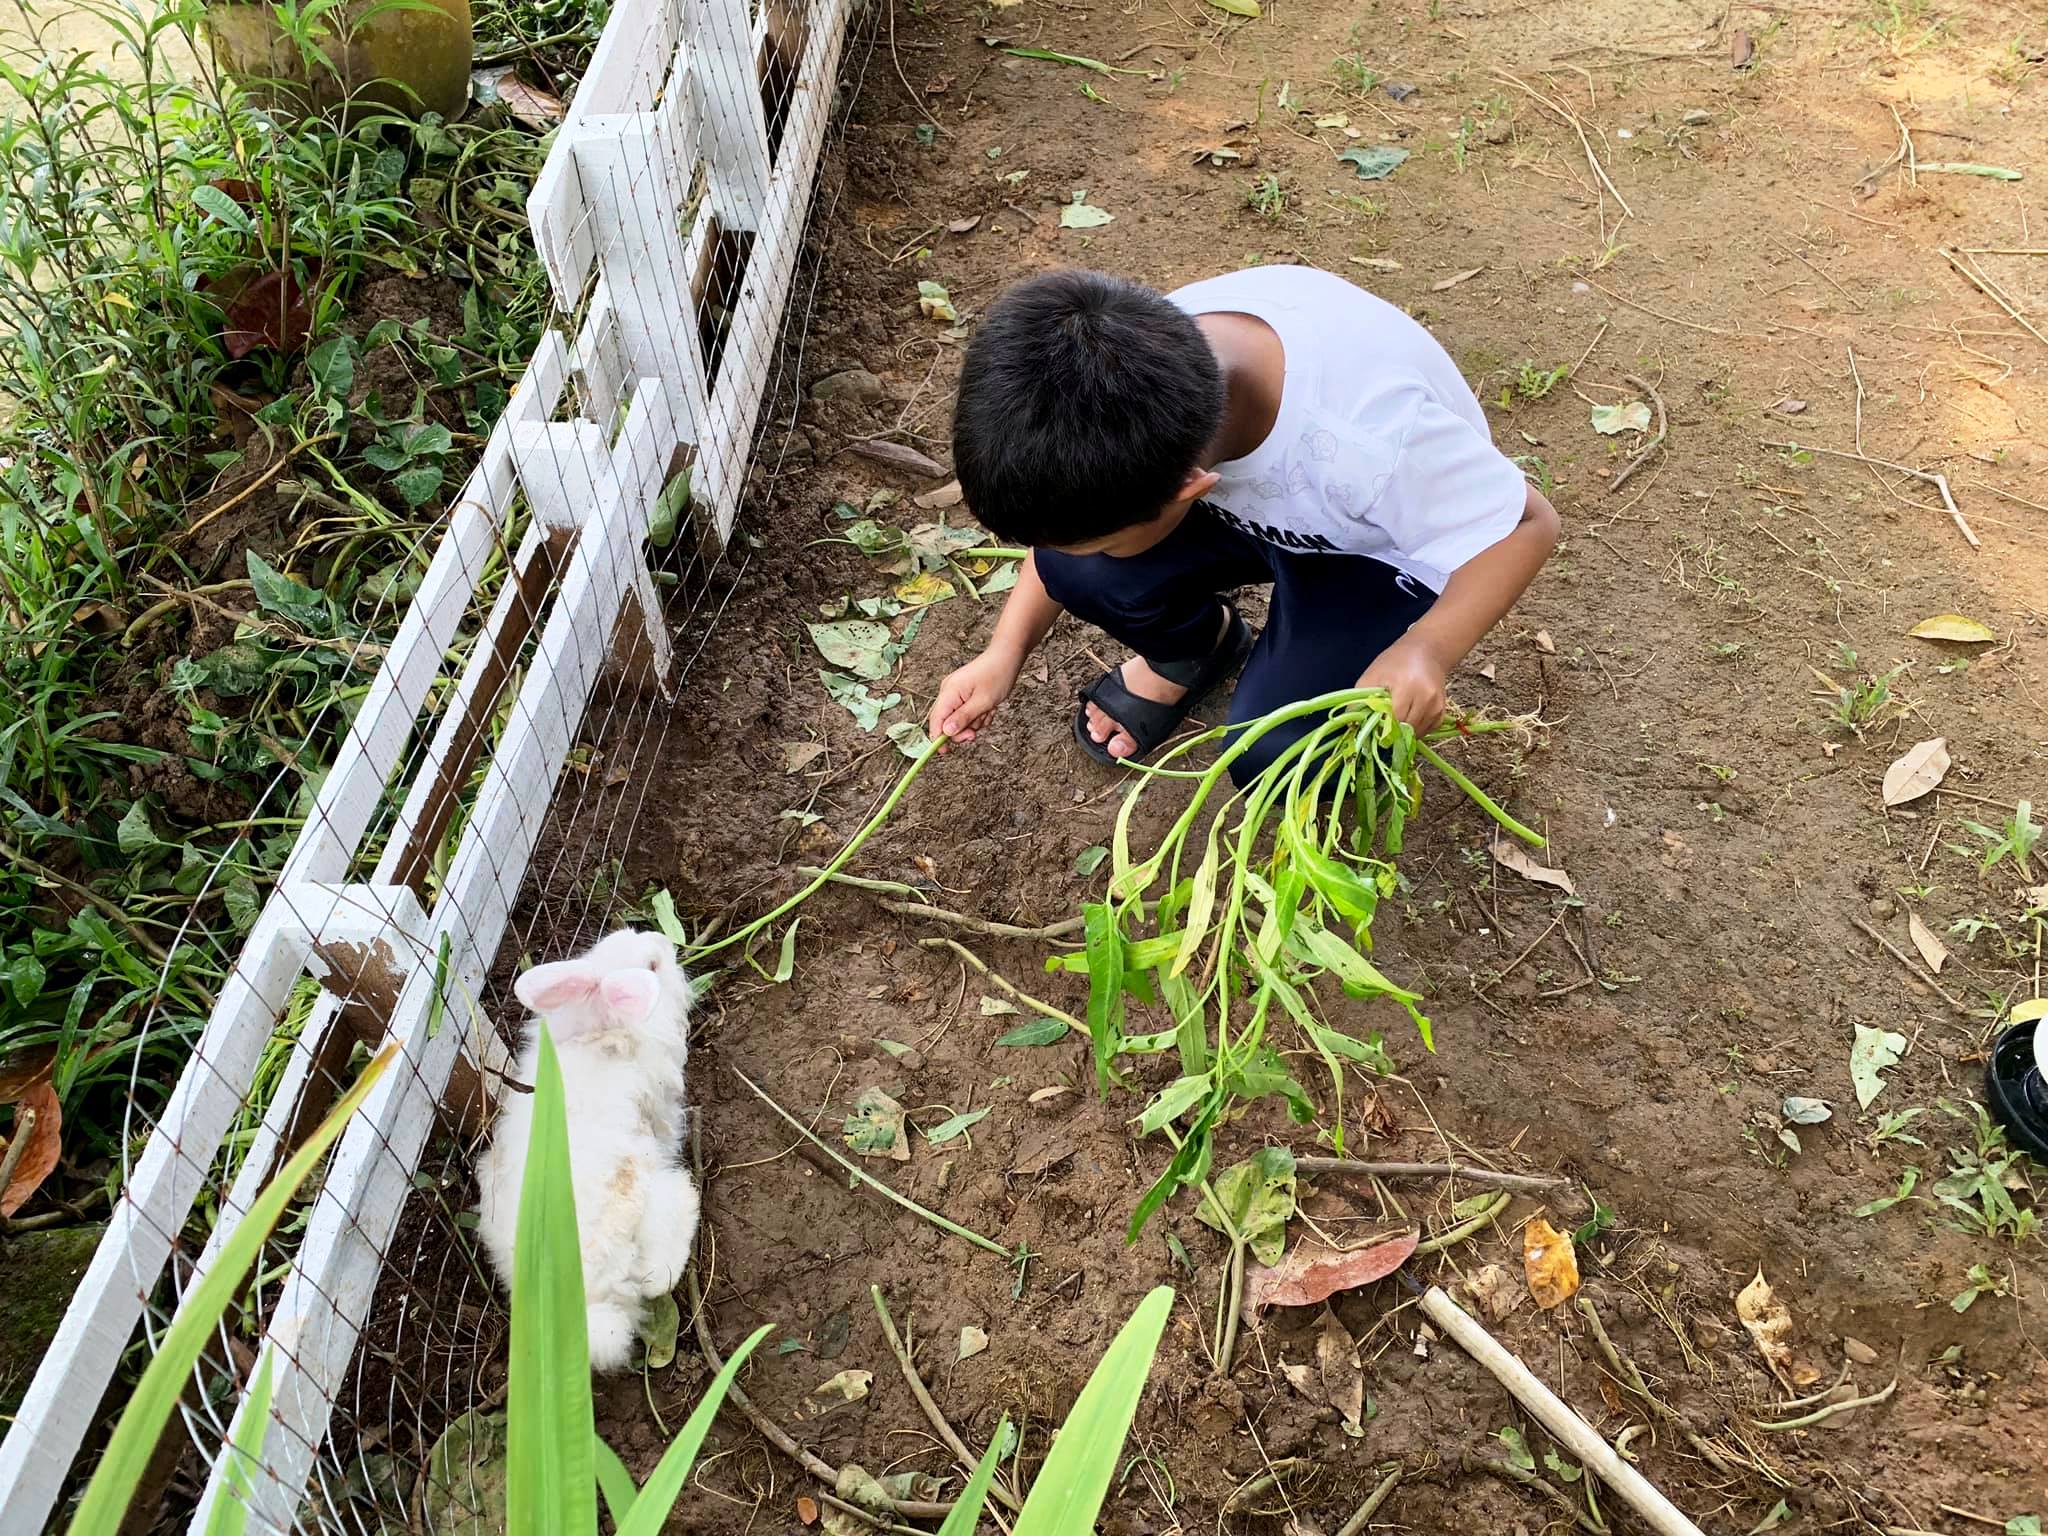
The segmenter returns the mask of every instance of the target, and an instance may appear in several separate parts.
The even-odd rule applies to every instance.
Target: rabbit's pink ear
[[[641,1023],[653,1013],[658,994],[658,984],[654,973],[645,969],[636,968],[617,972],[605,977],[601,986],[601,994],[606,1005],[617,1016],[627,1023]]]
[[[546,1014],[588,997],[598,986],[600,978],[580,961],[563,961],[532,967],[515,980],[514,991],[519,1001],[535,1013]]]

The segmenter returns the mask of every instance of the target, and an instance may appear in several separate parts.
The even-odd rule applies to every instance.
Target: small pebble
[[[1842,1342],[1845,1356],[1853,1363],[1868,1366],[1876,1363],[1879,1357],[1877,1351],[1865,1343],[1853,1337],[1845,1336]]]

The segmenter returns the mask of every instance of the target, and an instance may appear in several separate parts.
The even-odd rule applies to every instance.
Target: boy
[[[1237,271],[1162,295],[1121,278],[1080,270],[1050,272],[1013,286],[990,310],[965,356],[954,423],[954,462],[967,506],[995,536],[1032,547],[985,651],[944,679],[929,716],[930,731],[970,743],[1011,691],[1025,659],[1065,609],[1098,626],[1134,654],[1083,690],[1073,727],[1080,746],[1103,763],[1148,755],[1174,733],[1199,696],[1244,663],[1228,720],[1237,725],[1289,703],[1350,686],[1385,687],[1399,718],[1425,732],[1443,717],[1448,675],[1529,585],[1558,540],[1558,514],[1493,444],[1477,401],[1442,347],[1409,316],[1338,277],[1309,267],[1278,266]],[[1268,733],[1233,769],[1244,784],[1312,726],[1307,718]],[[1255,640],[1224,592],[1266,582],[1273,587],[1266,628]]]

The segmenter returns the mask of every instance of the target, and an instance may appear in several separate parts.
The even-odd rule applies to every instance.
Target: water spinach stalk
[[[1127,1233],[1132,1240],[1173,1191],[1209,1177],[1213,1129],[1234,1103],[1278,1095],[1297,1124],[1315,1120],[1316,1108],[1271,1037],[1285,1021],[1295,1028],[1332,1077],[1335,1113],[1331,1140],[1341,1150],[1344,1067],[1393,1070],[1377,1032],[1360,1039],[1324,1020],[1315,984],[1331,976],[1349,998],[1390,998],[1410,1015],[1426,1047],[1435,1048],[1420,994],[1397,985],[1367,959],[1377,904],[1396,889],[1395,859],[1422,798],[1421,764],[1430,763],[1508,833],[1538,848],[1545,840],[1502,809],[1435,749],[1436,741],[1516,727],[1517,722],[1458,716],[1423,738],[1394,716],[1385,690],[1348,689],[1292,704],[1245,725],[1198,734],[1140,773],[1116,819],[1107,900],[1083,907],[1084,948],[1048,961],[1048,968],[1085,972],[1089,979],[1088,1025],[1099,1088],[1106,1092],[1120,1057],[1177,1050],[1181,1074],[1149,1100],[1135,1121],[1142,1136],[1179,1124],[1174,1157],[1133,1213]],[[1158,846],[1141,859],[1132,855],[1131,826],[1140,801],[1162,780],[1193,781],[1193,793]],[[1229,769],[1271,731],[1307,716],[1316,724],[1242,790],[1230,786]],[[1127,1033],[1127,1003],[1166,1008],[1174,1027],[1155,1033]],[[1189,754],[1228,741],[1212,763],[1200,771],[1177,767]]]

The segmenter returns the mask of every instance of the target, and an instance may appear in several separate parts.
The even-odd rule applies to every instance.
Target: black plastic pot
[[[2011,1144],[2048,1165],[2048,1081],[2044,1079],[2036,1054],[2035,1038],[2039,1023],[2030,1021],[2009,1027],[1996,1039],[1986,1071],[1989,1108],[2006,1129]]]

